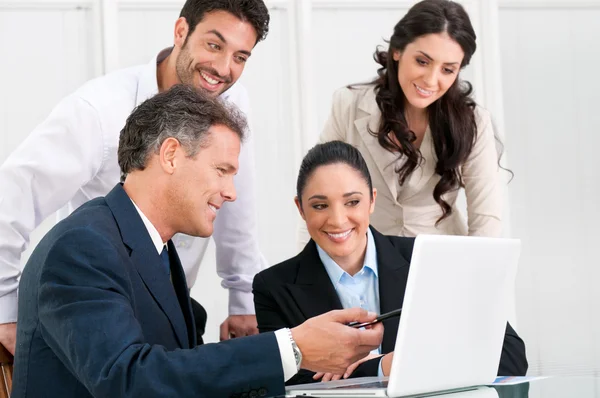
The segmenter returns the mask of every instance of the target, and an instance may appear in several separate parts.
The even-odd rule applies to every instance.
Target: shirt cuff
[[[0,297],[0,324],[17,322],[17,292],[12,292]]]
[[[255,315],[255,309],[253,299],[253,292],[245,292],[237,289],[233,289],[229,289],[229,315]]]
[[[279,348],[284,376],[284,380],[286,382],[294,376],[298,372],[294,353],[288,329],[278,329],[280,330],[275,331],[275,334]]]

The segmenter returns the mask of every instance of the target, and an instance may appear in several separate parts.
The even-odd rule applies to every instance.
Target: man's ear
[[[175,24],[174,35],[174,45],[179,48],[182,48],[188,36],[189,30],[189,25],[185,17],[181,17],[177,19]]]
[[[163,142],[160,148],[159,155],[159,162],[163,170],[168,174],[173,174],[178,166],[177,162],[178,160],[177,158],[178,150],[182,149],[180,144],[178,140],[172,137],[169,137]]]

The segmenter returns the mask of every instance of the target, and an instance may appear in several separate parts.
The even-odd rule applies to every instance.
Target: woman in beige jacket
[[[376,80],[370,84],[352,86],[340,89],[334,94],[332,111],[320,138],[321,142],[340,140],[351,144],[359,149],[366,161],[379,195],[370,224],[386,235],[413,236],[423,233],[487,236],[496,237],[502,234],[503,192],[495,136],[489,113],[474,103],[471,85],[459,79],[459,73],[469,62],[476,48],[476,37],[467,13],[460,4],[446,0],[425,0],[414,5],[395,27],[388,51],[376,50],[375,59],[381,66]],[[459,188],[464,188],[467,202],[466,220],[457,208],[456,201]],[[305,241],[306,234],[301,232],[301,241]]]

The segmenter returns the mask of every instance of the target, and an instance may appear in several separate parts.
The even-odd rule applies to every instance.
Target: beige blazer
[[[378,192],[375,209],[370,221],[375,228],[385,235],[414,236],[421,234],[439,234],[499,237],[502,233],[502,222],[504,187],[498,165],[496,142],[489,112],[481,107],[476,107],[477,138],[471,154],[460,170],[464,181],[467,206],[466,218],[456,206],[458,191],[448,192],[443,197],[453,209],[452,215],[436,226],[436,221],[443,213],[433,197],[433,189],[441,177],[435,173],[436,157],[430,129],[426,130],[420,149],[424,160],[407,179],[401,187],[398,182],[398,176],[395,170],[399,164],[398,155],[383,149],[369,130],[378,131],[381,114],[376,102],[373,85],[350,88],[341,88],[334,93],[331,114],[320,137],[321,142],[340,140],[351,144],[360,150],[368,166],[374,186]],[[309,238],[305,225],[300,222],[299,243],[302,248]]]

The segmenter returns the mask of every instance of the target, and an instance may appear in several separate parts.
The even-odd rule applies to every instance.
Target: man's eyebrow
[[[227,170],[225,171],[229,173],[234,173],[238,170],[237,169],[234,165],[225,162],[225,163],[216,164],[214,167]]]
[[[227,42],[223,35],[218,31],[214,29],[212,29],[207,32],[207,33],[211,33],[217,36],[222,42],[226,44]]]
[[[227,42],[224,36],[218,31],[214,29],[212,29],[206,32],[209,33],[213,34],[219,38],[224,44],[227,44]],[[251,56],[251,52],[246,50],[241,50],[237,51],[249,57]]]

